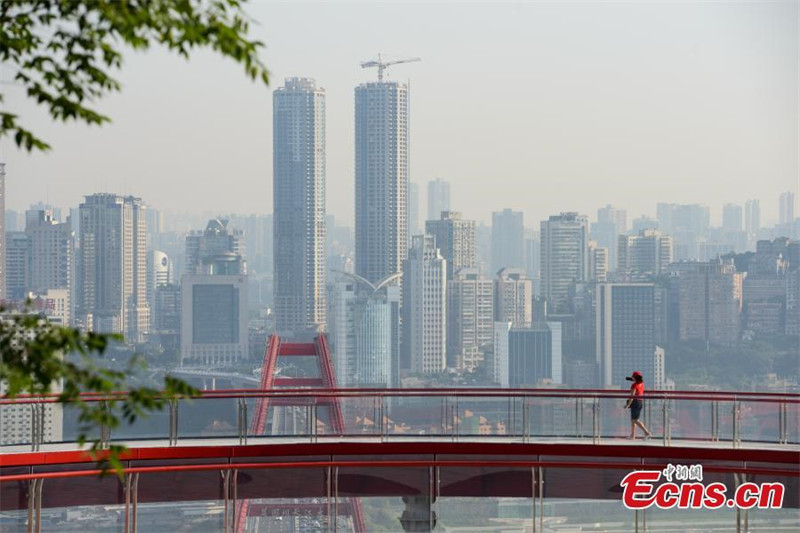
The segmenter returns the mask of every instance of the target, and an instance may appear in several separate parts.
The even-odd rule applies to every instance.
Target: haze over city
[[[359,63],[382,53],[422,57],[421,62],[389,68],[386,78],[410,83],[410,180],[420,184],[420,205],[425,206],[425,182],[440,177],[452,182],[452,207],[479,221],[490,222],[492,212],[508,207],[523,211],[529,225],[565,209],[590,214],[606,202],[627,209],[631,218],[644,214],[654,216],[656,201],[708,204],[715,224],[719,224],[722,204],[760,197],[763,222],[777,220],[777,195],[798,188],[798,10],[797,2],[594,3],[476,4],[300,4],[259,2],[245,6],[255,22],[252,35],[267,44],[263,56],[271,72],[271,88],[248,82],[233,64],[203,51],[188,62],[160,50],[125,54],[122,92],[98,104],[114,121],[103,128],[56,124],[9,85],[5,101],[54,147],[49,154],[28,155],[6,140],[0,149],[7,171],[7,208],[21,210],[40,199],[64,208],[78,204],[84,195],[102,191],[136,195],[162,211],[269,214],[272,210],[272,92],[289,76],[313,77],[327,92],[327,212],[350,226],[353,220],[353,90],[357,84],[375,79],[375,70],[361,70]],[[4,69],[1,77],[6,83],[14,74]]]

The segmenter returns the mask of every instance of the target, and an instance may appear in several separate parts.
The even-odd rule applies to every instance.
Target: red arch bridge
[[[56,403],[52,396],[0,400],[0,414],[6,428],[22,425],[30,431],[0,447],[0,531],[156,531],[290,532],[299,531],[528,531],[798,531],[800,520],[800,395],[773,393],[651,391],[645,400],[644,418],[655,438],[628,441],[629,423],[624,391],[547,389],[336,389],[324,336],[309,344],[288,344],[273,336],[266,353],[260,389],[204,391],[201,397],[171,402],[169,410],[118,430],[102,429],[97,436],[105,445],[124,444],[123,473],[100,475],[96,461],[67,434],[60,435],[47,425],[60,416],[69,421],[76,408]],[[785,488],[782,509],[628,509],[621,503],[621,479],[633,470],[660,470],[670,465],[703,465],[703,483],[722,482],[731,494],[743,483],[780,482]],[[319,363],[317,378],[287,378],[275,373],[281,357],[314,356]],[[119,395],[86,395],[82,399],[114,410]]]

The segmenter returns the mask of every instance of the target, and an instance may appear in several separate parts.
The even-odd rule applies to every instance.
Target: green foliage
[[[77,441],[82,446],[90,440],[88,436],[99,428],[115,429],[123,423],[131,424],[151,411],[162,409],[170,400],[198,395],[198,391],[182,381],[170,376],[165,377],[163,390],[147,387],[129,387],[128,378],[137,366],[144,366],[144,361],[137,357],[132,358],[124,372],[98,366],[98,360],[113,342],[123,340],[118,335],[86,333],[76,329],[55,325],[35,314],[10,314],[0,318],[0,382],[5,382],[7,389],[4,397],[11,399],[24,394],[45,395],[57,391],[57,401],[71,404],[79,410],[78,420],[79,424]],[[100,438],[91,440],[91,451],[97,458],[121,473],[120,454],[125,447],[110,446],[107,452],[99,453],[104,447]],[[80,393],[98,393],[97,399],[82,397]]]
[[[242,65],[247,76],[268,84],[268,72],[257,55],[262,43],[248,39],[249,22],[241,7],[241,0],[1,0],[0,5],[0,59],[6,68],[16,70],[13,79],[24,87],[28,97],[46,107],[54,120],[83,122],[90,125],[101,125],[111,120],[90,106],[98,99],[121,88],[120,83],[109,72],[122,66],[122,46],[145,50],[155,43],[188,58],[194,48],[208,48]],[[50,149],[50,145],[23,126],[16,114],[0,110],[0,138],[12,135],[17,145],[29,151]]]
[[[674,342],[666,346],[666,374],[675,379],[679,386],[691,384],[707,385],[722,389],[735,390],[750,390],[760,388],[766,374],[774,373],[783,378],[798,379],[798,353],[800,353],[800,338],[787,336],[760,337],[760,340],[740,342],[732,346],[707,345],[701,341]]]

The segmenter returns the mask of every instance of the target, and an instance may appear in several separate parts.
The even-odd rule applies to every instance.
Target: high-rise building
[[[512,327],[511,322],[495,322],[493,329],[493,348],[491,360],[487,363],[487,374],[491,382],[498,384],[502,387],[509,387],[509,334]]]
[[[125,197],[113,194],[100,193],[84,197],[85,201],[80,206],[80,244],[82,291],[77,302],[84,325],[96,331],[122,332],[128,342],[143,342],[145,334],[149,330],[150,311],[147,301],[146,208],[141,199],[130,196]]]
[[[448,300],[447,304],[448,324],[447,336],[448,344],[448,366],[462,370],[473,370],[484,362],[484,356],[493,339],[494,317],[494,289],[492,280],[483,278],[477,269],[465,268],[456,272],[455,276],[448,284]]]
[[[680,340],[700,340],[720,344],[730,344],[739,340],[742,303],[742,273],[737,272],[733,260],[718,261],[674,263],[668,268],[672,272],[674,288],[673,294],[677,307],[678,336]]]
[[[180,341],[181,361],[182,365],[222,365],[234,363],[248,356],[247,301],[248,297],[245,259],[239,250],[244,251],[244,239],[241,231],[228,229],[227,220],[213,219],[208,222],[205,232],[194,232],[186,238],[187,265],[192,264],[192,269],[182,276],[180,293],[181,299],[181,330]]]
[[[547,299],[548,310],[555,313],[568,313],[570,289],[577,283],[587,281],[589,277],[588,236],[588,221],[586,216],[571,212],[565,212],[558,215],[550,216],[548,220],[541,222],[542,295]]]
[[[511,328],[508,334],[508,360],[509,382],[510,387],[534,386],[541,383],[548,382],[558,384],[562,383],[561,324],[556,322],[535,322],[531,327],[520,329]]]
[[[274,304],[278,333],[287,336],[311,336],[325,327],[326,254],[325,181],[326,148],[325,117],[325,92],[314,80],[306,78],[290,78],[273,94],[273,131],[274,295]]]
[[[338,387],[373,387],[384,388],[398,385],[399,325],[397,318],[399,310],[399,288],[396,284],[398,275],[391,276],[376,286],[355,275],[342,273],[336,282],[329,284],[328,309],[328,335]]]
[[[671,237],[661,235],[658,230],[647,229],[641,231],[636,235],[620,235],[618,242],[618,259],[617,272],[620,279],[637,280],[643,280],[656,277],[665,272],[667,267],[673,261]]]
[[[642,231],[646,229],[659,229],[659,225],[658,221],[652,218],[643,215],[633,220],[632,226],[631,230],[634,235],[638,234]]]
[[[215,268],[233,268],[235,273],[246,272],[245,260],[246,252],[246,247],[244,234],[240,229],[231,227],[228,219],[216,218],[208,221],[206,229],[202,231],[192,231],[185,238],[185,274],[210,274],[209,269]],[[215,258],[223,259],[224,255],[235,259],[235,265],[229,265],[223,260],[215,262]]]
[[[182,277],[181,288],[181,365],[227,365],[235,363],[247,357],[248,352],[247,305],[247,289],[246,276],[242,274],[195,275],[187,274]]]
[[[0,162],[0,303],[6,298],[6,274],[5,265],[6,243],[5,233],[7,230],[5,223],[6,212],[5,207],[5,177],[6,179],[5,163]]]
[[[757,199],[753,199],[745,202],[744,221],[744,229],[748,235],[752,235],[757,234],[760,229],[760,201]]]
[[[655,325],[655,315],[654,284],[627,284],[607,283],[598,285],[595,300],[596,338],[596,357],[600,372],[600,381],[602,386],[615,386],[624,387],[625,377],[635,370],[642,372],[646,379],[654,377]]]
[[[800,266],[787,273],[786,278],[785,315],[785,334],[797,336],[800,335]]]
[[[627,223],[627,210],[616,208],[610,205],[605,205],[607,206],[598,209],[597,214],[597,219],[599,223],[613,223],[615,226],[618,234],[622,234],[626,233],[628,228]]]
[[[419,187],[417,183],[409,182],[408,206],[409,228],[409,235],[415,235],[421,233],[419,221],[419,209],[420,205],[419,194]]]
[[[524,247],[524,233],[523,212],[505,209],[500,212],[494,212],[492,219],[492,266],[494,274],[504,267],[525,268]]]
[[[528,277],[534,280],[540,280],[540,249],[541,245],[540,240],[540,232],[535,230],[526,228],[524,241],[525,251],[525,267]]]
[[[532,280],[528,279],[523,268],[504,268],[498,272],[495,281],[495,322],[510,322],[514,328],[529,328],[533,320],[532,306],[533,302],[533,287]]]
[[[153,250],[148,253],[148,300],[152,312],[155,316],[155,293],[158,286],[175,283],[175,276],[173,263],[170,258],[165,252],[158,250]],[[154,316],[152,322],[156,320]]]
[[[461,212],[443,211],[439,220],[427,220],[425,226],[425,233],[434,236],[436,245],[447,262],[448,271],[447,272],[448,280],[452,280],[457,272],[464,268],[472,268],[476,267],[475,221],[462,219]]]
[[[450,211],[450,183],[444,179],[438,178],[428,182],[428,213],[427,220],[439,220],[442,212]]]
[[[731,231],[742,231],[743,227],[743,213],[742,206],[728,203],[723,206],[722,225],[723,229]]]
[[[30,284],[30,237],[24,232],[7,232],[5,235],[6,240],[5,263],[4,267],[6,276],[6,300],[15,301],[24,301],[29,290]]]
[[[164,348],[177,351],[180,349],[181,318],[182,307],[181,294],[181,285],[173,282],[168,284],[159,284],[155,289],[153,315],[151,330],[152,338],[161,344]]]
[[[794,220],[794,205],[795,201],[794,197],[794,193],[790,191],[786,191],[779,196],[779,224],[791,224]]]
[[[599,246],[594,241],[590,241],[589,246],[589,262],[590,260],[589,277],[590,280],[598,283],[606,283],[609,270],[609,248]]]
[[[607,249],[608,253],[609,269],[614,270],[617,263],[617,258],[616,243],[619,235],[627,233],[627,211],[615,208],[611,205],[607,205],[597,210],[597,222],[591,225],[590,238],[596,242],[598,247]]]
[[[430,235],[412,236],[412,246],[403,265],[403,331],[404,354],[404,367],[416,373],[437,373],[446,369],[447,333],[447,305],[446,292],[447,286],[447,263],[436,246],[434,237]]]
[[[697,259],[700,255],[699,244],[708,234],[710,223],[710,214],[708,206],[696,204],[677,204],[657,203],[657,216],[659,224],[659,229],[662,233],[673,237],[674,254],[675,260],[690,260]]]
[[[26,217],[27,222],[26,233],[29,237],[30,255],[30,271],[29,290],[35,292],[43,292],[49,289],[67,289],[71,286],[73,271],[73,252],[74,242],[70,224],[58,222],[54,219],[51,210],[44,209],[35,211],[29,210]]]
[[[409,178],[409,125],[408,90],[407,85],[389,81],[363,83],[355,89],[355,237],[356,274],[373,283],[402,270],[402,264],[408,252],[408,201],[407,197]]]

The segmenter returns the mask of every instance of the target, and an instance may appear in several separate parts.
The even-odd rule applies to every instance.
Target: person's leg
[[[645,433],[648,437],[652,436],[651,432],[649,430],[644,423],[640,420],[635,420],[635,425],[641,428]]]
[[[636,420],[632,419],[631,420],[631,426],[630,433],[628,438],[631,439],[635,439],[635,434]]]

